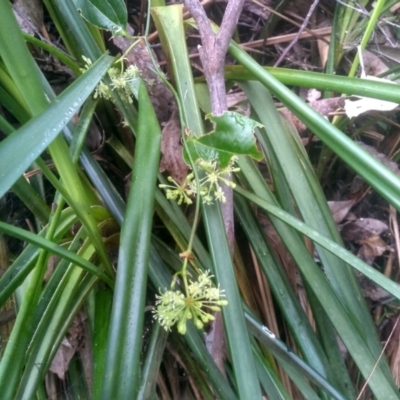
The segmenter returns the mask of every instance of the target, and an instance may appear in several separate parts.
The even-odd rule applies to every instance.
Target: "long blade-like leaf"
[[[207,237],[216,277],[218,282],[225,291],[229,305],[223,309],[223,315],[227,339],[238,389],[239,397],[247,399],[257,399],[261,397],[261,393],[254,360],[251,348],[249,335],[246,328],[240,297],[224,226],[220,211],[219,203],[203,207],[203,212]],[[182,104],[184,113],[184,119],[190,131],[196,136],[200,136],[203,132],[202,122],[195,94],[193,82],[185,40],[182,19],[182,5],[153,8],[152,12],[159,32],[162,39],[162,44],[167,54],[176,85],[178,95]]]
[[[313,109],[296,96],[293,92],[282,84],[262,67],[250,56],[236,45],[232,43],[229,48],[230,54],[256,76],[258,80],[274,94],[328,146],[354,170],[361,176],[394,207],[400,210],[400,179],[395,174],[360,147],[338,129],[327,121]]]
[[[125,218],[122,227],[115,293],[112,312],[103,387],[100,399],[124,399],[135,398],[139,389],[141,347],[147,277],[147,270],[150,248],[150,238],[152,223],[154,196],[160,155],[161,135],[159,124],[144,84],[140,82],[138,91],[139,111],[139,119],[135,154],[130,193]]]
[[[77,111],[99,82],[113,61],[112,57],[105,55],[92,66],[93,67],[66,90],[42,113],[5,139],[0,145],[0,158],[1,162],[0,175],[0,198],[10,188],[23,173],[40,155],[52,142]],[[64,116],[60,123],[60,115]],[[13,151],[18,148],[18,152]]]

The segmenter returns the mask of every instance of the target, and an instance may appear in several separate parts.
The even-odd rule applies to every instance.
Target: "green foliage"
[[[188,284],[185,274],[181,273],[185,282],[186,293],[185,294],[178,290],[173,290],[176,282],[174,278],[172,285],[172,290],[168,290],[157,297],[155,313],[155,318],[165,330],[169,331],[177,323],[177,329],[180,334],[184,335],[187,330],[187,320],[192,320],[197,329],[203,329],[205,324],[216,319],[211,313],[221,311],[220,306],[225,306],[229,303],[222,298],[226,295],[218,288],[213,287],[211,277],[207,271],[199,275],[197,281],[192,281]]]
[[[215,129],[211,132],[200,137],[189,134],[186,140],[186,145],[185,149],[190,153],[190,158],[186,154],[185,159],[188,164],[190,159],[195,162],[199,159],[206,161],[215,161],[219,163],[220,168],[224,169],[228,166],[233,156],[243,155],[247,155],[259,161],[262,159],[263,155],[257,149],[255,142],[254,128],[263,126],[258,123],[238,113],[232,112],[226,112],[220,116],[206,115],[206,119],[208,119],[215,124]]]
[[[154,63],[150,71],[171,88],[178,106],[184,160],[190,170],[181,176],[159,174],[162,141],[161,126],[142,71],[106,54],[107,43],[99,29],[126,37],[127,13],[124,1],[44,1],[50,19],[65,47],[65,51],[22,33],[7,0],[0,0],[0,103],[8,112],[0,117],[0,129],[6,134],[0,143],[0,205],[16,202],[18,209],[0,209],[0,266],[6,270],[0,277],[0,305],[15,307],[16,317],[1,353],[0,384],[3,399],[47,397],[46,388],[59,383],[49,371],[53,358],[81,314],[86,322],[80,326],[90,356],[78,351],[65,369],[67,394],[58,397],[105,399],[161,398],[164,389],[169,397],[184,395],[174,383],[186,384],[170,365],[175,359],[190,378],[185,389],[204,399],[287,399],[302,396],[308,399],[352,399],[358,395],[365,380],[376,398],[398,399],[398,391],[367,306],[352,270],[360,272],[400,301],[400,285],[347,250],[329,210],[320,180],[328,161],[320,160],[318,176],[293,126],[281,117],[270,94],[277,98],[329,147],[320,153],[341,158],[341,168],[350,167],[393,207],[400,209],[400,179],[338,128],[349,126],[347,119],[328,121],[309,107],[288,86],[302,86],[399,102],[397,85],[334,75],[349,42],[359,36],[365,46],[381,16],[390,14],[390,5],[378,0],[369,22],[352,9],[337,4],[334,30],[339,42],[331,44],[330,74],[263,67],[232,41],[229,53],[242,65],[226,67],[226,78],[243,89],[252,118],[230,111],[218,116],[201,114],[186,42],[182,5],[165,6],[159,1],[150,11],[169,68],[165,76]],[[26,40],[38,51],[45,51],[76,74],[57,97],[27,46]],[[234,255],[227,240],[221,204],[231,201],[225,187],[234,189],[233,206],[237,222]],[[105,128],[104,152],[95,158],[85,145],[90,126],[98,122]],[[211,323],[222,323],[225,344],[207,333]],[[150,51],[149,43],[130,40],[143,51]],[[208,107],[207,91],[201,90],[201,104]],[[338,336],[350,355],[346,360],[338,343]],[[12,236],[25,244],[18,249],[8,238]],[[30,220],[29,230],[19,221]],[[268,230],[260,224],[267,217]],[[123,200],[124,184],[127,202]]]
[[[10,187],[21,175],[40,155],[55,139],[92,92],[99,82],[102,76],[108,69],[113,59],[107,56],[99,60],[88,73],[84,75],[66,90],[60,97],[56,99],[39,115],[30,121],[3,141],[0,146],[0,156],[4,162],[4,166],[0,172],[0,196],[3,196]],[[17,158],[13,149],[20,148],[20,150]]]
[[[126,34],[127,14],[125,3],[123,0],[114,0],[111,2],[107,2],[100,0],[73,0],[74,4],[81,14],[83,18],[92,24],[102,29],[111,31],[114,36],[122,36]]]
[[[142,345],[144,313],[147,284],[147,274],[150,252],[150,244],[154,198],[159,160],[161,141],[161,131],[144,83],[140,80],[137,96],[140,111],[136,135],[136,147],[131,182],[131,187],[124,219],[121,229],[117,274],[107,347],[107,356],[102,391],[100,395],[100,399],[121,398],[129,398],[138,390],[140,375],[140,356]],[[132,325],[137,328],[132,331]]]

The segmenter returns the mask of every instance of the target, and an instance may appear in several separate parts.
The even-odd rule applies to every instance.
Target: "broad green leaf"
[[[214,116],[209,114],[205,117],[215,123],[215,130],[207,134],[200,137],[190,136],[187,140],[187,148],[193,161],[200,159],[207,161],[218,161],[221,168],[227,167],[231,159],[235,155],[247,155],[257,160],[262,160],[263,154],[257,150],[254,134],[254,128],[263,126],[253,120],[238,113],[229,111],[219,116]],[[188,158],[186,153],[185,158]]]
[[[110,1],[96,0],[73,0],[76,7],[81,14],[83,18],[92,24],[102,29],[112,31],[114,36],[122,36],[126,34],[127,14],[126,6],[123,0],[114,0]]]

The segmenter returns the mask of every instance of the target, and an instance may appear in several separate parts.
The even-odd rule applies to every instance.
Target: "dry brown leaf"
[[[67,338],[64,338],[60,346],[55,355],[50,367],[50,371],[57,375],[60,380],[65,380],[65,375],[68,369],[68,366],[77,349],[71,344]]]
[[[162,172],[167,171],[170,176],[177,182],[180,184],[184,181],[188,173],[188,167],[183,160],[182,155],[181,134],[181,130],[178,117],[176,113],[174,113],[164,127],[162,133],[161,150],[162,156],[160,164],[160,171]]]
[[[344,225],[341,232],[343,237],[345,240],[359,242],[373,236],[378,236],[385,231],[388,230],[388,225],[381,221],[376,219],[370,218],[361,218],[355,221],[352,221]]]
[[[372,281],[367,278],[363,275],[357,272],[356,275],[360,284],[364,297],[375,302],[380,302],[389,298],[390,298],[391,295],[379,286],[377,285]]]
[[[81,344],[83,339],[84,327],[84,323],[85,317],[83,313],[79,313],[75,318],[55,355],[50,367],[50,371],[54,373],[62,380],[64,380],[66,372],[67,372],[69,363]]]
[[[333,98],[323,99],[313,101],[308,104],[316,111],[323,116],[328,116],[344,106],[345,98],[341,97],[337,97]],[[294,125],[300,136],[304,135],[307,130],[306,125],[287,109],[279,109],[280,113],[285,117],[291,121]]]
[[[39,33],[43,25],[43,5],[41,1],[37,0],[18,0],[13,4],[14,13],[19,24],[22,30],[27,33],[33,35]]]
[[[355,202],[355,200],[348,200],[344,201],[328,201],[328,205],[332,214],[332,216],[336,224],[340,223],[345,219]]]
[[[328,57],[329,51],[329,47],[330,35],[322,36],[323,40],[317,40],[318,51],[319,53],[321,65],[324,69],[325,68]]]
[[[397,386],[400,387],[400,342],[398,338],[400,337],[400,324],[393,319],[395,318],[391,318],[388,325],[391,326],[394,324],[394,333],[391,339],[387,349],[387,354],[390,361],[390,367]],[[397,315],[396,319],[400,318]]]
[[[361,247],[358,252],[357,256],[364,260],[367,263],[371,265],[374,262],[375,258],[380,256],[386,251],[393,251],[390,246],[387,245],[383,239],[379,236],[372,236],[364,240],[360,241]]]
[[[394,13],[398,10],[400,9],[400,2],[399,2],[395,4],[390,8],[390,10],[393,14]]]
[[[230,92],[227,94],[227,98],[228,108],[232,108],[237,106],[239,104],[247,99],[246,95],[241,91],[239,92]]]
[[[386,155],[380,152],[373,147],[365,144],[363,142],[357,141],[355,142],[371,155],[383,164],[394,173],[399,176],[400,176],[400,170],[396,162],[391,161],[389,157]]]
[[[377,76],[387,71],[388,70],[388,66],[382,61],[383,56],[379,56],[365,49],[364,49],[362,53],[365,69],[365,73],[368,75]]]

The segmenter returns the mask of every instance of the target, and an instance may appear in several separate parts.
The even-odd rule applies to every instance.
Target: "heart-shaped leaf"
[[[83,18],[92,24],[102,29],[112,31],[113,36],[123,36],[126,34],[127,16],[127,12],[125,4],[123,0],[114,0],[110,1],[98,0],[73,0],[76,7],[81,14]]]
[[[206,161],[218,161],[221,168],[227,167],[231,159],[235,155],[247,155],[259,161],[263,158],[263,154],[258,151],[255,140],[254,131],[255,127],[262,127],[262,125],[251,119],[238,113],[228,111],[219,116],[209,114],[205,117],[215,123],[215,130],[207,134],[200,137],[190,136],[187,140],[187,150],[189,151],[191,158],[194,162],[198,159],[202,159]],[[188,162],[188,154],[184,154],[185,161]]]

